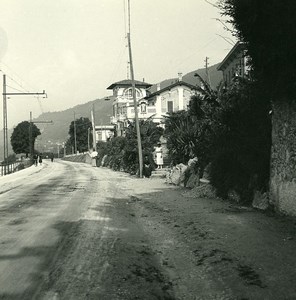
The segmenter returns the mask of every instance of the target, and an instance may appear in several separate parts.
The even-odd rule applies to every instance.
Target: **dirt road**
[[[0,299],[101,299],[105,300],[134,299],[193,299],[296,299],[296,253],[295,221],[266,215],[250,209],[238,207],[215,199],[195,199],[181,189],[166,185],[161,179],[137,179],[126,174],[82,164],[58,161],[53,163],[45,162],[43,166],[33,167],[0,179]]]

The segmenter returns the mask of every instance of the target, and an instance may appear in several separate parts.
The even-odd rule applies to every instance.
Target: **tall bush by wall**
[[[266,191],[268,187],[271,137],[271,125],[269,113],[270,107],[269,101],[265,99],[258,99],[259,93],[255,84],[248,80],[236,79],[228,89],[220,89],[216,92],[210,90],[208,85],[204,83],[206,90],[192,97],[188,111],[171,114],[167,119],[165,132],[168,142],[169,154],[176,163],[182,162],[186,163],[190,156],[196,156],[198,160],[198,166],[202,174],[203,168],[210,162],[210,182],[216,189],[218,196],[225,198],[234,191],[240,196],[241,201],[252,201],[254,190]]]
[[[100,165],[104,155],[105,157],[104,165],[109,167],[114,170],[118,170],[127,172],[131,174],[136,174],[138,170],[139,163],[138,156],[138,152],[137,137],[136,130],[134,122],[130,122],[129,126],[127,127],[125,132],[125,136],[117,137],[112,138],[109,142],[101,142],[97,144],[98,152],[98,164]],[[149,155],[151,159],[153,151],[156,145],[160,138],[163,133],[163,129],[149,119],[147,120],[143,120],[139,121],[143,156],[144,155]]]

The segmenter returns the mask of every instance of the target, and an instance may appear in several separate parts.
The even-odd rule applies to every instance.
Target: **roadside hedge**
[[[136,128],[134,122],[130,122],[128,127],[126,129],[124,136],[117,136],[106,142],[97,142],[97,148],[98,154],[97,161],[97,165],[108,167],[114,170],[127,172],[131,174],[137,174],[139,165],[138,154],[138,150]],[[163,129],[160,127],[150,119],[146,120],[140,120],[139,124],[140,128],[141,139],[143,156],[148,155],[152,161],[152,154],[157,143],[163,133]]]

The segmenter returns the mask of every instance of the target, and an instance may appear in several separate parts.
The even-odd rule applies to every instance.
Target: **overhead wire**
[[[11,73],[14,73],[14,76],[18,77],[19,80],[18,80],[14,78],[6,72],[5,72],[1,69],[1,72],[6,75],[6,77],[12,81],[19,86],[22,90],[21,92],[25,92],[28,93],[31,91],[27,89],[23,86],[25,85],[29,86],[23,79],[6,64],[2,62],[0,63],[6,67],[6,68],[10,70]],[[40,97],[36,95],[32,97],[36,98],[38,101],[39,107],[42,115],[43,113],[44,115],[44,111],[42,105],[40,101]],[[29,87],[33,90],[32,86]],[[18,82],[21,81],[22,81],[22,83]]]

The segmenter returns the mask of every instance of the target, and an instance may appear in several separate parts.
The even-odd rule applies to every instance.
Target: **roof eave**
[[[169,90],[174,87],[180,85],[184,85],[192,89],[197,89],[197,87],[188,83],[187,83],[183,81],[179,81],[175,83],[160,90],[153,93],[148,96],[144,97],[144,99],[148,99],[160,94],[161,93],[167,90]]]
[[[218,66],[217,69],[218,71],[222,71],[226,69],[226,67],[224,67],[226,63],[233,54],[240,48],[244,47],[244,43],[242,42],[237,42],[229,52],[223,60]]]

